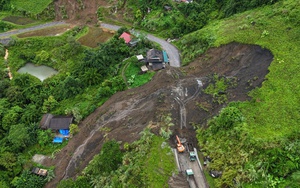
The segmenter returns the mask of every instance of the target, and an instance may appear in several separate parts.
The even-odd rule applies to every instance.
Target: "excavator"
[[[177,144],[177,149],[179,153],[181,153],[185,151],[185,148],[181,142],[178,136],[176,134]]]

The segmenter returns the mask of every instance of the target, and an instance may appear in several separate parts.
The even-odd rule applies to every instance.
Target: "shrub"
[[[78,125],[74,124],[71,124],[69,128],[70,130],[70,135],[72,136],[78,133],[79,131]]]

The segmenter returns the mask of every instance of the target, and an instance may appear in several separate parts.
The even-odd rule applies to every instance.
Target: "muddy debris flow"
[[[273,58],[272,54],[267,50],[255,45],[247,45],[236,43],[231,43],[217,48],[212,48],[189,65],[181,68],[168,67],[164,70],[157,72],[150,82],[140,87],[116,93],[105,103],[83,121],[79,125],[80,130],[58,154],[55,159],[46,159],[43,165],[50,166],[56,166],[55,171],[56,177],[45,186],[48,187],[55,187],[59,181],[65,178],[75,178],[84,168],[94,156],[100,152],[103,143],[108,139],[114,139],[123,143],[130,143],[140,138],[140,132],[152,122],[159,122],[159,117],[163,114],[171,114],[172,120],[175,125],[171,128],[173,132],[169,144],[175,148],[176,146],[174,135],[178,135],[184,138],[195,146],[197,146],[197,141],[194,127],[192,126],[192,122],[202,126],[206,124],[207,120],[218,113],[220,109],[226,105],[213,102],[212,96],[205,94],[202,90],[209,85],[210,79],[206,79],[213,74],[228,77],[236,77],[237,83],[235,87],[228,89],[226,93],[227,99],[227,103],[231,101],[242,101],[250,99],[247,94],[250,90],[260,86],[264,80],[265,76],[268,72],[268,68]],[[183,182],[177,181],[176,177],[183,178],[181,176],[173,176],[170,181],[170,187],[180,187]],[[159,134],[159,127],[152,128],[152,133]],[[197,104],[206,105],[208,110],[200,109]],[[252,80],[257,77],[250,87],[247,80]],[[183,107],[180,114],[180,103]],[[232,57],[237,57],[232,62]]]

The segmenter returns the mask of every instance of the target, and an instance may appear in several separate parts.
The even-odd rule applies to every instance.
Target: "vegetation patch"
[[[214,74],[211,79],[210,84],[205,88],[204,92],[207,94],[211,95],[213,98],[213,102],[215,102],[219,104],[226,103],[227,101],[227,89],[230,87],[235,85],[235,79],[226,78],[225,76],[220,76],[216,74]]]
[[[155,74],[155,72],[153,71],[147,71],[146,73],[142,73],[141,69],[142,63],[138,63],[137,58],[135,57],[133,57],[125,61],[128,63],[128,66],[126,67],[125,74],[127,82],[130,88],[138,87],[150,81]]]
[[[249,93],[253,100],[246,102],[232,103],[225,109],[229,110],[233,107],[238,108],[243,117],[243,121],[234,123],[227,122],[225,127],[214,129],[215,124],[210,124],[223,115],[223,109],[220,113],[220,115],[208,122],[209,129],[205,130],[201,130],[198,135],[200,145],[204,147],[204,151],[207,155],[214,156],[209,168],[223,171],[222,177],[216,180],[217,187],[231,186],[254,187],[283,187],[288,186],[295,187],[299,187],[298,175],[299,167],[298,165],[299,161],[295,150],[298,146],[299,128],[299,110],[297,106],[299,95],[299,89],[298,84],[300,79],[295,72],[299,67],[299,61],[300,57],[298,52],[300,44],[296,38],[299,38],[300,28],[298,23],[293,20],[300,17],[294,12],[299,12],[299,2],[287,0],[288,1],[281,1],[271,6],[265,6],[256,10],[235,15],[229,19],[210,23],[206,28],[191,34],[191,36],[203,33],[208,33],[204,30],[210,30],[215,39],[212,46],[217,46],[229,43],[233,41],[250,44],[257,44],[270,50],[274,54],[274,59],[269,68],[269,73],[261,88],[256,88]],[[239,120],[228,114],[222,121],[232,117],[237,120]],[[249,86],[257,78],[254,78],[248,82]],[[185,38],[189,38],[188,34]]]
[[[42,12],[51,2],[52,4],[52,0],[43,0],[33,1],[15,0],[11,0],[11,3],[14,8],[19,10],[23,10],[27,12],[29,12],[33,14],[38,14]]]
[[[50,27],[43,29],[33,31],[25,33],[24,33],[17,35],[17,37],[22,38],[30,37],[45,36],[57,36],[62,34],[71,28],[67,25],[60,25],[58,26]]]
[[[173,154],[171,149],[166,142],[164,138],[153,135],[148,128],[141,133],[142,135],[140,139],[132,143],[133,144],[124,143],[124,152],[121,152],[119,143],[113,140],[104,143],[102,148],[100,154],[96,155],[80,176],[74,181],[70,181],[71,179],[64,180],[59,183],[59,188],[80,186],[85,187],[161,187],[168,187],[168,180],[172,173],[176,172],[176,167]]]
[[[18,16],[8,16],[2,19],[4,21],[10,22],[14,24],[21,25],[25,25],[35,23],[36,21],[30,18]]]
[[[108,32],[110,31],[104,32],[101,28],[97,27],[89,27],[88,29],[88,33],[85,35],[79,38],[78,40],[82,45],[87,46],[93,48],[97,47],[100,44],[98,43],[103,43],[110,39],[115,34]]]
[[[5,32],[15,27],[14,26],[14,25],[11,24],[3,21],[0,21],[0,32]]]

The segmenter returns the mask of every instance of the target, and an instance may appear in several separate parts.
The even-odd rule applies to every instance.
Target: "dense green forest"
[[[209,169],[223,171],[222,177],[214,180],[212,186],[221,187],[300,187],[299,147],[299,90],[300,3],[292,0],[253,0],[249,1],[227,0],[196,0],[192,3],[178,3],[174,1],[148,0],[118,0],[117,7],[124,9],[124,18],[135,27],[168,38],[181,38],[175,43],[181,51],[183,65],[187,64],[211,47],[215,47],[234,41],[249,44],[257,44],[270,50],[274,56],[274,60],[269,68],[270,72],[262,86],[250,92],[251,101],[230,103],[205,125],[199,125],[197,136],[203,153],[214,158]],[[0,60],[0,181],[0,187],[41,187],[54,176],[52,168],[48,168],[50,175],[46,178],[32,175],[29,170],[33,164],[30,160],[35,153],[53,155],[63,147],[51,143],[51,132],[39,129],[38,124],[43,113],[72,114],[78,122],[87,116],[116,92],[127,89],[128,85],[120,75],[120,71],[127,62],[131,63],[126,76],[132,76],[137,70],[134,60],[122,61],[125,59],[155,46],[143,37],[140,44],[132,50],[117,37],[127,28],[120,29],[113,38],[93,49],[81,45],[76,39],[86,34],[88,27],[76,27],[60,36],[50,37],[13,38],[9,46],[0,45],[0,54],[3,58],[7,47],[10,53],[9,61]],[[119,151],[119,143],[113,140],[106,142],[101,152],[75,181],[67,180],[61,182],[58,187],[164,187],[174,168],[174,161],[154,165],[150,167],[146,162],[160,160],[168,161],[169,157],[162,159],[170,153],[168,147],[161,153],[155,149],[166,141],[145,129],[140,140],[126,146],[125,151]],[[39,19],[51,20],[55,16],[52,0],[40,1],[39,9],[31,9],[33,1],[0,0],[1,19],[5,15],[16,15]],[[60,73],[42,82],[29,74],[18,74],[17,70],[28,62],[40,65],[45,65],[55,68]],[[0,21],[0,33],[19,26],[5,21]],[[130,86],[136,87],[148,81],[152,74],[141,77],[135,77],[136,82]],[[160,177],[150,173],[152,168],[164,169],[166,176]],[[103,21],[110,21],[105,10],[99,6]],[[11,67],[14,79],[10,81],[7,74],[7,64]],[[134,161],[126,166],[123,161]],[[168,6],[172,9],[168,12],[164,6]],[[144,160],[147,153],[153,154]],[[113,148],[113,154],[106,148]]]

